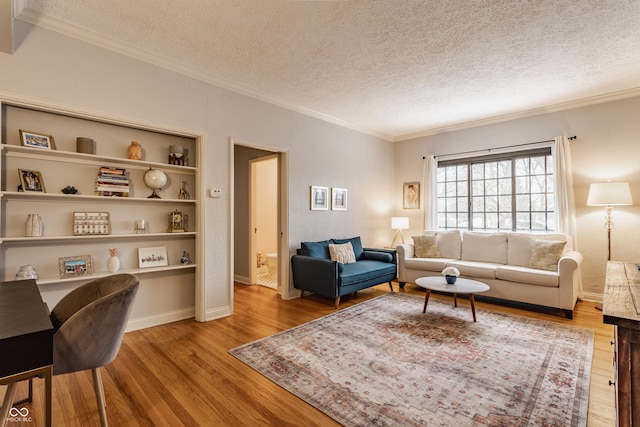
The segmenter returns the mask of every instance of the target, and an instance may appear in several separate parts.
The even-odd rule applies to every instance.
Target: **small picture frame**
[[[23,146],[40,149],[49,150],[56,150],[54,141],[53,136],[24,130],[20,129],[19,131],[20,135],[20,139]]]
[[[43,179],[41,173],[38,171],[32,170],[18,169],[21,187],[23,192],[46,192]]]
[[[332,210],[345,211],[347,210],[347,189],[339,188],[332,188]]]
[[[110,216],[108,212],[73,212],[73,235],[106,235],[110,234]]]
[[[162,266],[167,266],[168,264],[167,251],[166,246],[156,247],[138,248],[139,262],[139,268],[146,268]]]
[[[310,198],[311,206],[311,210],[328,210],[329,202],[329,191],[328,187],[316,186],[311,186]]]
[[[82,255],[84,256],[63,257],[59,258],[59,268],[60,278],[70,278],[89,275],[93,274],[93,270],[92,259],[90,255]]]
[[[403,209],[420,209],[420,182],[411,182],[409,183],[403,183]]]

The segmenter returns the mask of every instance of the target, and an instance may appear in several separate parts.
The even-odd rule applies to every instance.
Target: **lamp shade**
[[[391,228],[394,229],[398,230],[407,229],[409,228],[409,218],[407,217],[392,217],[391,220]]]
[[[605,182],[603,183],[592,183],[590,186],[587,203],[588,206],[605,206],[628,205],[633,205],[629,182]]]

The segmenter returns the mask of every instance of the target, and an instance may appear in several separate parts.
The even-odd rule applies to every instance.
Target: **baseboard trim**
[[[183,310],[176,311],[160,315],[161,316],[153,316],[129,321],[127,325],[126,332],[138,330],[160,325],[196,317],[195,316],[195,308],[191,308]]]

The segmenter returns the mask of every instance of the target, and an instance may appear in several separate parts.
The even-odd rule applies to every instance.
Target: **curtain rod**
[[[508,146],[495,148],[491,148],[479,150],[475,150],[463,152],[453,153],[433,156],[436,158],[444,156],[455,156],[469,154],[485,152],[489,153],[493,150],[499,150],[538,144],[550,142],[555,142],[555,138],[550,140],[547,140],[527,143],[519,144]],[[576,135],[566,138],[572,140],[578,139]],[[423,160],[426,159],[426,156],[423,156]]]

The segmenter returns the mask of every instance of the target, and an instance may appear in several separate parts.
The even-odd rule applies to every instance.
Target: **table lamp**
[[[398,236],[400,236],[402,244],[405,244],[402,232],[403,229],[409,229],[409,217],[391,217],[391,228],[397,231],[392,242],[391,246],[393,248]]]
[[[608,256],[607,260],[611,260],[611,231],[613,227],[612,214],[613,206],[633,205],[629,182],[605,182],[603,183],[592,183],[590,186],[587,203],[588,206],[605,206],[605,222],[604,226],[607,231],[608,245]]]

